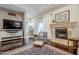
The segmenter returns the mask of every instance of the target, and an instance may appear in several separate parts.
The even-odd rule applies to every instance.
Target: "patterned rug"
[[[41,48],[37,47],[32,47],[20,52],[19,52],[13,55],[61,55],[61,53],[60,53],[48,48],[48,47],[45,46]]]

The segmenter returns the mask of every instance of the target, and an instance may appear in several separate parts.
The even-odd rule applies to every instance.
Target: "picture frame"
[[[58,13],[55,14],[55,22],[66,22],[70,20],[70,10],[68,10]]]

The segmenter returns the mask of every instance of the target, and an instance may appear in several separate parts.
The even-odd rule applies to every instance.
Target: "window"
[[[40,32],[44,32],[44,29],[43,22],[40,22],[38,25],[38,34]]]

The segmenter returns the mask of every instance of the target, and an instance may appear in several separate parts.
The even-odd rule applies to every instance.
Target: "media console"
[[[0,51],[1,49],[1,52],[7,51],[15,48],[23,46],[23,38],[20,36],[15,36],[11,37],[2,37]]]

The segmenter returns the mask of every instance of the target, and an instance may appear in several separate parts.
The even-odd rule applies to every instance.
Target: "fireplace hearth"
[[[56,28],[55,31],[55,37],[58,38],[63,39],[67,39],[68,37],[68,35],[67,28]]]

